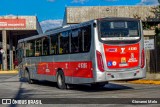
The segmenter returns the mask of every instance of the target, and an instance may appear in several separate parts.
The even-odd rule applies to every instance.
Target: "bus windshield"
[[[101,40],[104,41],[110,41],[115,40],[113,41],[117,40],[115,41],[131,40],[139,40],[140,38],[140,30],[139,30],[140,28],[139,21],[123,21],[125,20],[119,21],[120,20],[112,21],[104,20],[100,20],[98,23],[99,28],[99,32]]]

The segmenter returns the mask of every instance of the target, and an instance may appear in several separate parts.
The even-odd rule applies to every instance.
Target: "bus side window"
[[[25,44],[26,52],[26,57],[28,57],[29,56],[30,44],[26,42]]]
[[[91,44],[91,25],[88,26],[84,27],[83,28],[83,34],[84,38],[83,36],[84,39],[83,48],[84,46],[83,51],[85,52],[89,52]]]
[[[42,55],[42,41],[43,40],[39,39],[35,41],[35,45],[36,43],[35,48],[36,46],[35,52],[35,56],[39,56]]]
[[[71,52],[74,53],[82,52],[82,32],[80,28],[79,29],[75,29],[72,31],[71,44]]]
[[[60,54],[65,54],[69,53],[69,38],[68,31],[64,32],[62,32],[60,36]]]
[[[21,63],[22,61],[22,59],[24,55],[23,49],[24,47],[23,46],[24,44],[23,43],[19,43],[18,46],[17,55],[18,63]]]
[[[72,34],[71,43],[71,52],[74,53],[79,51],[78,46],[78,31],[76,30],[72,30]]]
[[[26,53],[27,58],[28,57],[33,56],[35,56],[35,40],[31,40],[33,41],[29,41],[25,43]]]
[[[42,51],[42,55],[49,55],[49,38],[45,37],[46,38],[42,38],[43,44]]]
[[[52,35],[50,36],[51,42],[50,54],[58,54],[58,34],[54,34],[56,35]]]

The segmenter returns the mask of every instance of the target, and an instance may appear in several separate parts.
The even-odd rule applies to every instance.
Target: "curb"
[[[129,83],[142,84],[151,84],[160,85],[160,80],[135,80],[133,81],[128,81]]]
[[[10,71],[0,71],[0,74],[18,74],[18,70],[12,70]]]

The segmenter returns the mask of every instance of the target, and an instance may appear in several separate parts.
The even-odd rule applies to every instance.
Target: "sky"
[[[66,7],[71,6],[123,6],[130,5],[128,6],[139,5],[158,5],[158,0],[0,0],[0,16],[10,15],[21,16],[21,15],[26,16],[30,15],[33,16],[37,16],[43,30],[44,31],[61,25],[62,24],[65,10]]]

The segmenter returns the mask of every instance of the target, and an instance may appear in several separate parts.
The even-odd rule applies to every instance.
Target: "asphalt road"
[[[160,85],[154,85],[138,84],[134,84],[123,82],[111,82],[108,84],[103,88],[98,89],[94,89],[89,85],[77,85],[72,88],[69,90],[63,90],[57,89],[56,84],[57,83],[47,82],[40,82],[36,84],[28,84],[28,83],[24,81],[19,83],[18,76],[14,75],[0,75],[0,98],[4,98],[25,99],[30,99],[34,98],[38,99],[41,98],[45,99],[50,98],[55,98],[53,99],[47,99],[50,100],[54,100],[53,102],[57,100],[57,104],[52,105],[50,104],[45,105],[47,107],[55,106],[56,107],[64,107],[62,106],[69,107],[100,107],[98,106],[107,107],[130,107],[134,106],[139,107],[160,107],[160,103],[158,99],[158,104],[135,104],[128,104],[123,106],[123,102],[128,101],[137,100],[137,98],[144,98],[139,100],[142,101],[145,97],[145,101],[147,99],[157,100],[156,97],[160,99]],[[44,107],[44,105],[1,105],[0,106],[15,107],[22,107],[20,106],[29,107],[40,107]],[[102,99],[102,103],[104,102],[103,100],[107,100],[107,102],[112,102],[108,104],[96,104],[94,103],[100,103]],[[74,104],[77,100],[82,102],[82,104]],[[65,100],[66,101],[70,101],[71,104],[65,104]],[[60,102],[64,103],[64,104],[58,103]]]

